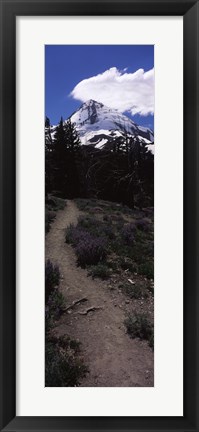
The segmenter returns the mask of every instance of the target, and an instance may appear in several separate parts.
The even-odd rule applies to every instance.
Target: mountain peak
[[[98,148],[99,148],[106,144],[110,141],[119,137],[124,133],[132,136],[136,136],[147,144],[151,144],[153,141],[153,132],[147,128],[140,127],[133,122],[130,118],[114,109],[111,109],[100,102],[90,99],[83,103],[77,111],[70,117],[72,122],[75,123],[77,131],[78,131],[82,144],[92,144]]]
[[[93,107],[91,106],[95,107],[100,108],[98,107],[102,108],[104,105],[102,103],[92,99],[90,99],[86,101],[81,105],[80,110],[83,107]]]

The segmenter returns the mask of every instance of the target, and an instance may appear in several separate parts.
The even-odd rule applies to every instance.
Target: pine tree
[[[60,121],[55,131],[54,140],[55,157],[60,163],[60,160],[64,157],[65,157],[67,146],[67,140],[65,128],[62,116],[60,120]]]
[[[67,164],[67,139],[63,118],[61,117],[60,121],[55,131],[53,145],[54,172],[55,174],[55,189],[60,196],[65,196],[67,187],[67,168],[66,170]]]
[[[73,198],[78,195],[80,187],[79,186],[78,159],[80,148],[80,140],[76,131],[75,126],[69,119],[65,124],[62,117],[56,129],[54,137],[53,148],[53,155],[55,166],[55,189],[60,195],[64,197]]]
[[[66,123],[64,127],[65,132],[67,139],[67,148],[72,152],[76,152],[79,150],[80,146],[80,140],[77,132],[75,128],[75,124],[71,122],[70,118]]]
[[[64,126],[65,133],[66,137],[67,153],[67,172],[68,178],[67,191],[67,195],[72,198],[77,197],[80,192],[80,188],[79,171],[80,167],[81,151],[80,140],[74,124],[69,119]]]
[[[50,128],[50,120],[46,115],[45,120],[45,128]]]
[[[53,145],[52,144],[51,128],[50,121],[50,120],[46,115],[45,120],[45,146]]]
[[[53,167],[53,143],[51,134],[51,130],[50,121],[48,117],[46,117],[45,122],[45,194],[47,194],[52,191],[53,187],[54,178]]]

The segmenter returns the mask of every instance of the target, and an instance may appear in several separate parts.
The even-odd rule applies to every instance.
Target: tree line
[[[119,137],[111,136],[108,143],[101,149],[97,149],[91,144],[82,146],[77,132],[75,126],[70,119],[66,122],[61,119],[53,134],[49,119],[46,116],[45,127],[45,174],[46,194],[52,193],[60,197],[72,199],[76,197],[90,198],[92,197],[107,200],[121,202],[131,207],[138,206],[140,208],[153,205],[154,191],[154,158],[151,152],[146,148],[145,143],[140,141],[138,137],[128,135],[124,133]]]

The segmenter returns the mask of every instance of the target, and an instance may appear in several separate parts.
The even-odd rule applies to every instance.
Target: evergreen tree
[[[81,151],[80,140],[77,132],[75,126],[75,124],[71,123],[70,118],[66,123],[64,128],[66,137],[67,147],[67,173],[68,177],[67,192],[67,197],[73,198],[79,196],[80,191],[79,170],[80,164],[79,164],[81,157]]]
[[[45,120],[45,128],[50,128],[50,120],[46,115]]]
[[[74,123],[73,125],[69,119],[65,124],[63,120],[62,116],[59,124],[56,129],[54,137],[53,146],[53,151],[55,179],[55,189],[57,193],[64,197],[73,198],[79,194],[80,187],[79,184],[78,161],[79,154],[80,150],[80,140],[76,131]]]
[[[56,128],[54,138],[54,143],[55,157],[58,162],[60,162],[60,159],[64,158],[66,154],[67,144],[67,140],[65,128],[63,120],[62,116],[57,127]]]
[[[70,118],[66,123],[64,128],[67,139],[67,145],[68,149],[72,152],[76,152],[79,150],[80,146],[80,140],[77,132],[75,128],[75,124],[71,122]]]
[[[55,182],[54,184],[56,192],[61,195],[65,196],[66,191],[67,187],[67,172],[66,168],[67,164],[67,138],[64,124],[62,116],[55,132],[53,144],[54,171],[55,177]]]
[[[54,170],[53,157],[53,143],[51,133],[50,121],[48,117],[46,117],[45,122],[45,193],[47,194],[52,191],[53,187],[54,180],[54,176],[53,172]]]

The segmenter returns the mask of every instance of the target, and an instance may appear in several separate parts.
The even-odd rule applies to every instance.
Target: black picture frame
[[[199,262],[198,220],[199,212],[199,150],[198,143],[199,107],[199,78],[198,56],[199,41],[198,37],[199,27],[199,2],[190,0],[143,0],[105,1],[29,0],[24,1],[12,0],[0,0],[1,56],[1,102],[1,121],[0,188],[1,194],[0,227],[0,308],[1,328],[0,343],[0,429],[4,431],[81,431],[90,430],[105,431],[114,430],[121,431],[125,430],[138,431],[185,431],[193,432],[199,430],[199,414],[198,405],[199,375],[197,371],[199,344],[199,326],[198,322],[199,310],[198,302]],[[16,306],[16,193],[15,189],[16,179],[15,111],[16,97],[15,68],[16,52],[15,48],[16,34],[16,16],[44,16],[74,15],[124,15],[145,16],[183,16],[184,26],[184,182],[184,417],[16,417],[15,411],[16,403],[16,379],[15,362],[16,340],[15,332]]]

